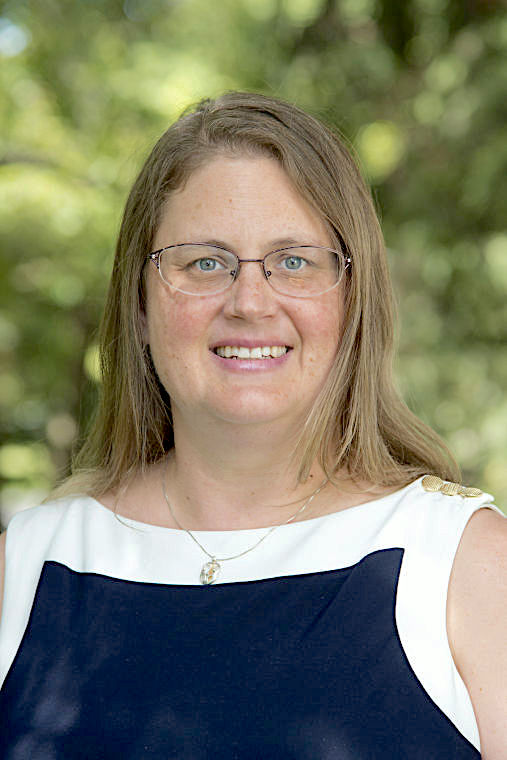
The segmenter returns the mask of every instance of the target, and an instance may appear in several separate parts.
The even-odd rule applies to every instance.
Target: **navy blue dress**
[[[251,553],[222,565],[222,574],[213,586],[199,583],[199,570],[207,558],[184,532],[121,519],[87,496],[52,503],[17,515],[9,526],[5,604],[0,639],[5,678],[0,693],[0,758],[7,760],[141,759],[174,760],[374,760],[476,760],[480,757],[477,728],[469,697],[452,661],[445,633],[445,592],[458,540],[472,512],[488,503],[487,497],[471,499],[426,493],[419,480],[393,495],[335,514],[281,527]],[[266,529],[195,534],[219,556],[229,556],[253,545]]]

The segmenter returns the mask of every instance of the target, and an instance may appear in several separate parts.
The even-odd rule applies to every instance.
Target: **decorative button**
[[[483,493],[480,489],[473,487],[467,487],[461,486],[460,492],[459,492],[461,496],[468,497],[475,497],[483,495]]]
[[[432,492],[439,492],[444,482],[442,479],[437,476],[432,475],[428,475],[423,478],[422,482],[422,486],[425,491]]]
[[[440,477],[433,475],[428,475],[423,478],[421,483],[424,490],[428,492],[440,492],[446,495],[459,495],[465,497],[474,497],[481,496],[483,492],[480,489],[467,487],[457,483],[442,480]]]
[[[440,492],[446,495],[453,496],[459,493],[462,487],[460,484],[453,482],[444,482],[440,488]]]

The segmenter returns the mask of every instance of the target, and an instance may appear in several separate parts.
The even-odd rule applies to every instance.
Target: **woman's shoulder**
[[[6,571],[6,567],[9,562],[17,567],[22,563],[30,563],[43,552],[69,513],[77,514],[94,501],[84,494],[76,494],[46,501],[42,503],[16,512],[9,521],[6,529],[0,536],[0,617],[4,593],[4,583]]]
[[[80,515],[90,507],[95,502],[89,496],[82,494],[77,494],[46,501],[38,505],[21,510],[15,513],[9,521],[6,529],[1,537],[2,563],[8,562],[10,557],[18,561],[21,555],[28,558],[33,552],[38,553],[43,547],[48,545],[55,533],[70,520],[75,522],[76,517],[79,523]]]
[[[90,502],[90,497],[84,494],[74,494],[53,499],[50,498],[43,502],[37,505],[22,509],[15,513],[9,521],[5,532],[8,535],[23,530],[29,526],[31,530],[36,524],[42,528],[52,525],[68,513],[69,510],[78,509],[86,505]]]
[[[461,534],[473,514],[478,511],[487,511],[497,515],[500,520],[505,516],[494,503],[494,497],[490,494],[477,488],[450,481],[445,480],[435,475],[426,475],[413,482],[399,493],[397,503],[400,511],[404,513],[408,522],[416,521],[419,528],[421,523],[427,523],[428,529],[436,531],[445,530],[446,526],[448,530],[456,530]]]
[[[431,563],[434,568],[440,567],[441,578],[449,577],[454,559],[464,532],[475,513],[492,515],[498,521],[503,522],[504,516],[494,504],[492,495],[479,489],[444,480],[433,475],[427,475],[419,478],[380,502],[379,506],[384,505],[382,509],[367,512],[371,519],[378,521],[386,542],[396,541],[405,551],[406,562],[416,563],[422,573],[426,563]]]

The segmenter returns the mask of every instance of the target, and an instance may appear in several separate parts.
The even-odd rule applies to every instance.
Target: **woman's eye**
[[[207,272],[216,271],[224,267],[217,259],[211,258],[202,258],[195,261],[193,265],[195,267],[200,271]]]
[[[289,256],[284,259],[283,262],[284,265],[288,270],[297,271],[303,268],[305,261],[302,257],[296,256]]]

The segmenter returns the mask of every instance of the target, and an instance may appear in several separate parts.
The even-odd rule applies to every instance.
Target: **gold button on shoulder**
[[[479,489],[475,488],[467,487],[457,483],[442,480],[440,477],[433,475],[427,475],[422,479],[421,484],[424,490],[428,492],[439,492],[450,496],[459,495],[465,497],[474,497],[481,496],[483,492]]]
[[[477,497],[483,495],[483,493],[480,489],[472,487],[467,487],[461,486],[459,491],[460,495],[461,495],[465,497]]]
[[[444,482],[441,488],[440,487],[440,492],[446,495],[453,496],[459,493],[462,487],[460,484],[453,482]]]
[[[437,476],[431,475],[426,475],[423,479],[421,484],[424,490],[428,492],[439,492],[444,483],[442,479]]]

